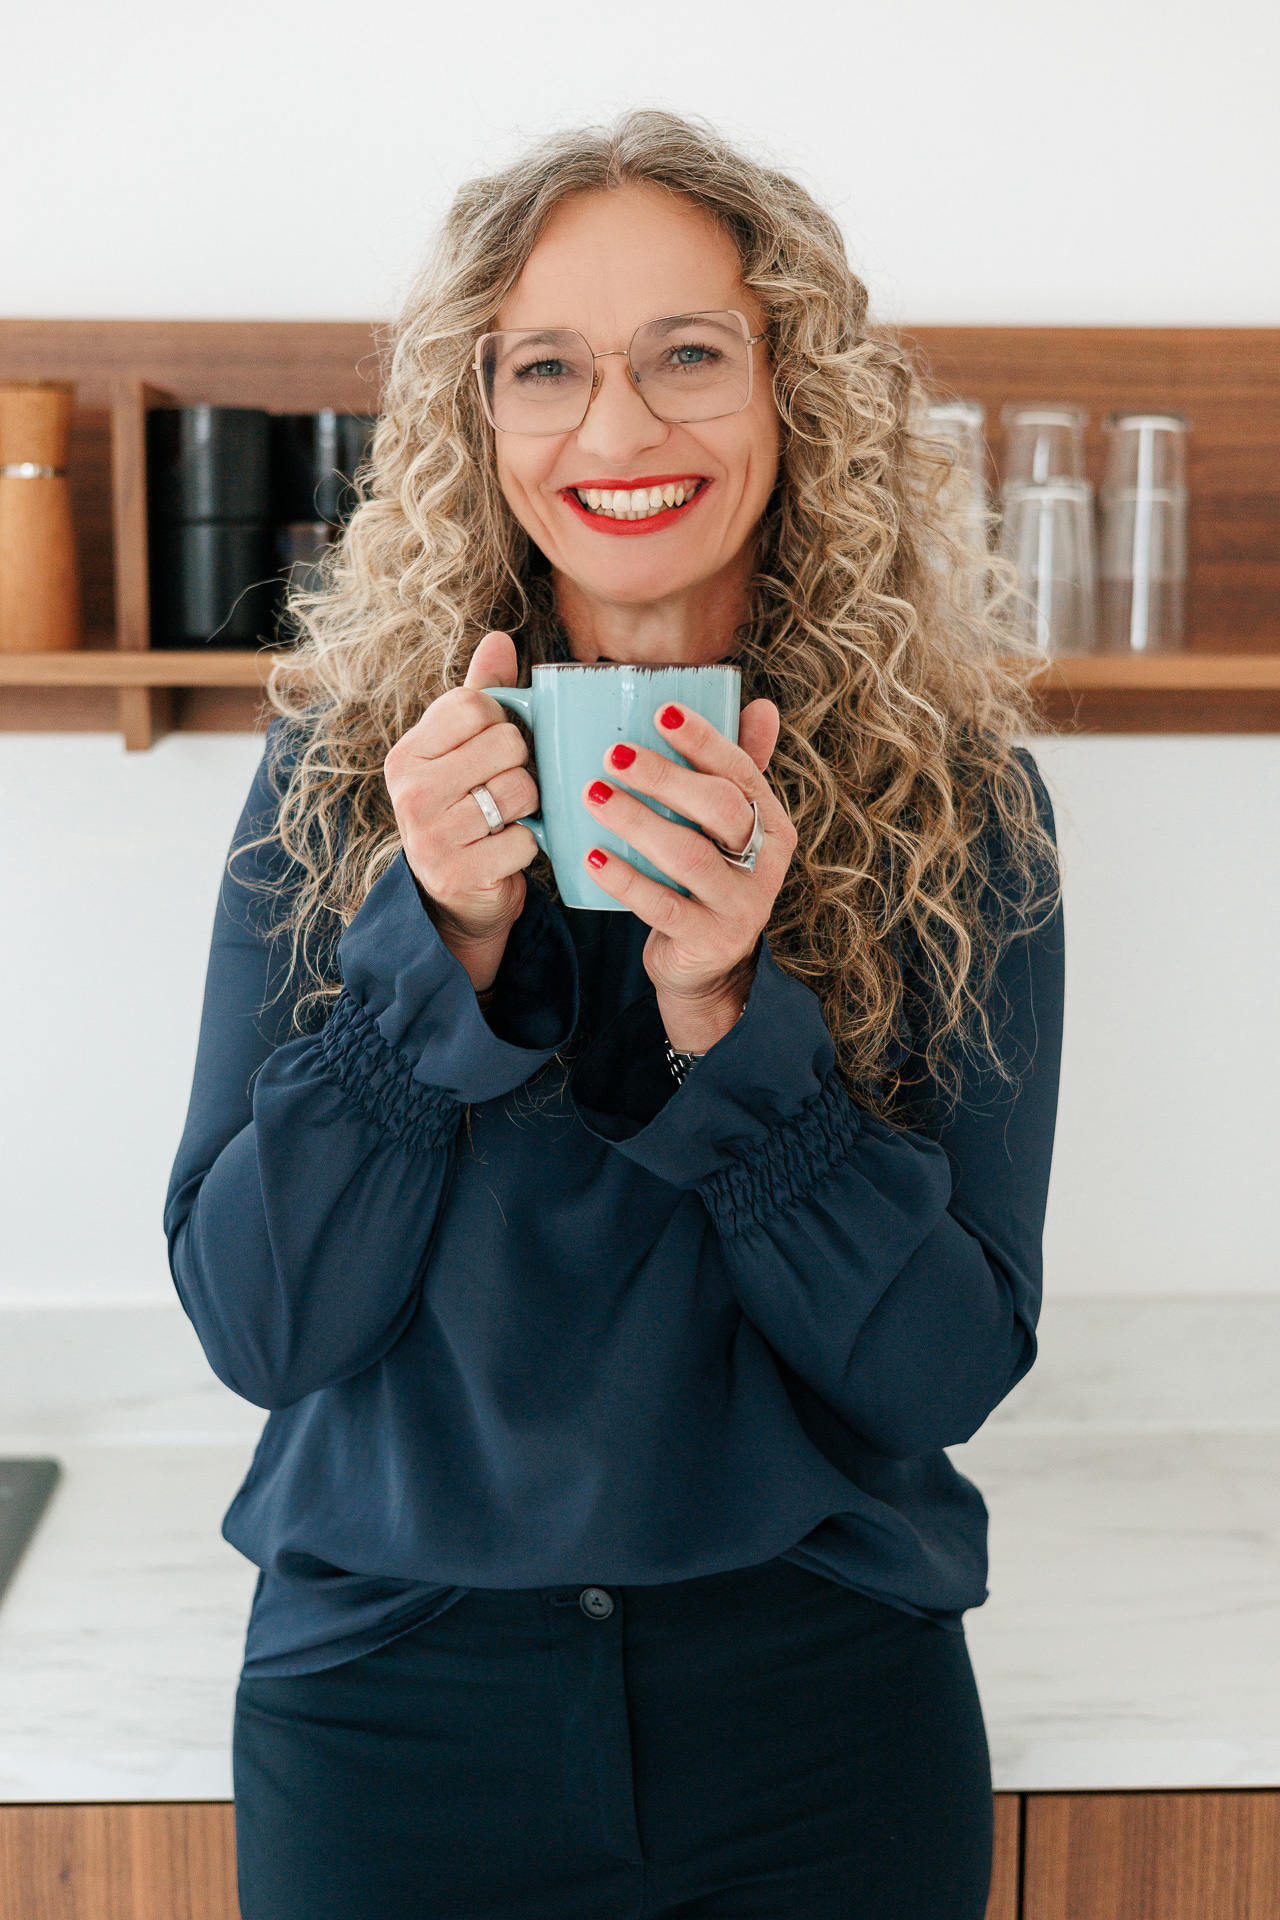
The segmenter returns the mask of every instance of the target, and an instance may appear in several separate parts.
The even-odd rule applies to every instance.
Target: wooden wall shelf
[[[52,654],[0,653],[0,686],[99,688],[191,688],[204,687],[261,689],[282,651],[152,650],[130,652],[104,648]]]
[[[999,409],[1007,400],[1060,400],[1086,405],[1092,416],[1087,452],[1095,482],[1101,470],[1100,418],[1114,408],[1180,410],[1191,417],[1188,652],[1142,659],[1099,656],[1053,661],[1035,681],[1045,725],[1076,730],[1139,732],[1280,731],[1280,329],[1128,329],[929,327],[904,330],[934,390],[983,402],[992,446],[1000,447]],[[261,723],[263,683],[274,652],[150,652],[147,574],[144,433],[147,406],[174,401],[263,406],[273,411],[377,410],[380,368],[378,331],[365,323],[0,321],[0,379],[62,379],[76,382],[79,396],[69,464],[90,640],[76,655],[0,655],[0,730],[119,729],[130,747],[146,747],[168,727],[239,728]]]

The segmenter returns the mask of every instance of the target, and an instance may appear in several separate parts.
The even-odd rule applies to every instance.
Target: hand
[[[529,828],[510,824],[492,835],[470,789],[485,784],[506,823],[538,810],[538,789],[526,766],[529,752],[524,738],[503,707],[479,690],[486,685],[514,686],[517,678],[516,647],[507,635],[493,631],[475,649],[463,686],[439,696],[388,754],[383,770],[407,860],[442,938],[481,993],[493,984],[511,928],[523,908],[526,884],[523,871],[538,849]]]
[[[582,797],[589,813],[685,888],[688,898],[638,872],[628,861],[597,847],[585,857],[594,881],[653,929],[644,949],[644,966],[654,985],[667,1036],[678,1051],[704,1052],[725,1034],[741,1014],[751,985],[759,942],[794,853],[797,833],[764,776],[778,736],[779,714],[772,701],[756,700],[742,711],[736,746],[688,707],[673,702],[659,712],[656,729],[691,765],[685,768],[642,746],[617,744],[605,755],[605,771],[704,829],[703,834],[663,818],[626,791],[605,781],[592,782]],[[765,837],[753,874],[728,865],[712,841],[742,849],[752,832],[754,801]]]

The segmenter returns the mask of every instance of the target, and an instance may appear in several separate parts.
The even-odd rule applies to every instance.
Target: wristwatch
[[[681,1085],[694,1064],[704,1056],[700,1053],[680,1052],[674,1049],[669,1039],[664,1038],[664,1050],[667,1061],[677,1086]]]

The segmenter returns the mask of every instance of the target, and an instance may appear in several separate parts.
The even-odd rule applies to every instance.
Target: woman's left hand
[[[796,830],[763,775],[778,739],[779,715],[773,702],[757,699],[741,711],[737,746],[687,706],[670,703],[656,716],[656,729],[691,765],[685,768],[638,744],[618,743],[605,755],[605,771],[704,829],[701,834],[662,817],[622,788],[600,779],[583,790],[587,812],[689,891],[687,898],[644,875],[619,856],[596,847],[585,858],[595,883],[653,928],[644,950],[644,966],[654,985],[668,1039],[677,1051],[704,1053],[731,1028],[746,1005],[760,940],[796,847]],[[735,849],[744,848],[753,830],[753,802],[764,836],[753,873],[729,865],[713,842]]]

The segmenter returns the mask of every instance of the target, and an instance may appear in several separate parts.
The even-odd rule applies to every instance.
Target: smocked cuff
[[[575,952],[563,919],[540,889],[530,882],[523,911],[511,929],[487,1021],[465,970],[446,947],[424,907],[403,853],[373,887],[339,943],[338,958],[348,1002],[362,1018],[359,1030],[366,1041],[374,1031],[392,1052],[386,1071],[398,1060],[400,1074],[415,1085],[445,1092],[464,1105],[500,1097],[538,1072],[572,1036],[577,1016],[577,969]]]
[[[765,1169],[774,1169],[778,1194],[801,1177],[801,1164],[812,1145],[813,1129],[835,1126],[842,1139],[855,1136],[860,1122],[855,1108],[834,1076],[835,1051],[815,994],[777,968],[765,941],[762,945],[746,1009],[734,1027],[695,1064],[679,1088],[661,1095],[657,1064],[662,1058],[663,1033],[654,995],[633,1004],[586,1048],[572,1075],[571,1090],[582,1123],[633,1161],[674,1186],[692,1190],[721,1176],[721,1187],[705,1189],[712,1211],[721,1204],[737,1218],[753,1180],[764,1195]]]
[[[450,1092],[420,1082],[413,1077],[411,1062],[383,1037],[374,1020],[343,991],[320,1037],[320,1052],[326,1071],[369,1121],[399,1142],[421,1152],[432,1152],[452,1133],[464,1109]]]

